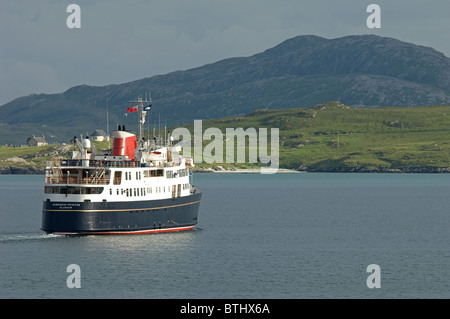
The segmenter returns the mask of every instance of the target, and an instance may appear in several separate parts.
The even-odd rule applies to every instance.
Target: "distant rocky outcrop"
[[[17,174],[21,175],[30,174],[34,174],[41,175],[45,173],[45,169],[41,168],[26,166],[28,167],[16,167],[12,166],[8,167],[0,166],[0,175],[4,175]]]

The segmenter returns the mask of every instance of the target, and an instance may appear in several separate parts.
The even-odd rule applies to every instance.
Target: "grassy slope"
[[[450,106],[434,106],[407,108],[352,108],[333,101],[308,109],[260,110],[244,116],[203,121],[203,131],[209,127],[217,127],[225,134],[227,128],[239,127],[270,128],[275,127],[280,129],[280,167],[284,168],[329,171],[376,170],[414,170],[444,168],[450,167]],[[26,164],[13,164],[5,159],[15,156],[27,159],[28,164],[42,167],[45,161],[62,152],[54,153],[53,145],[40,148],[0,148],[0,166],[18,166]],[[251,167],[251,165],[201,164],[197,166]],[[97,150],[107,148],[106,144],[97,146]],[[187,126],[193,136],[193,125]],[[204,141],[203,146],[208,145],[211,141]]]
[[[0,147],[0,167],[17,167],[21,168],[30,167],[41,169],[45,167],[46,162],[61,156],[66,157],[70,151],[79,148],[72,145],[66,145],[54,144],[38,147]],[[108,142],[95,142],[96,148],[99,149],[108,149]],[[14,158],[20,158],[25,161],[15,161]]]
[[[210,127],[219,127],[224,133],[226,127],[268,127],[278,127],[280,131],[280,167],[293,169],[304,168],[311,170],[376,170],[391,169],[410,170],[426,168],[450,168],[450,106],[436,106],[405,108],[352,108],[333,101],[308,109],[266,110],[257,111],[247,116],[226,118],[215,120],[203,121],[203,129]]]

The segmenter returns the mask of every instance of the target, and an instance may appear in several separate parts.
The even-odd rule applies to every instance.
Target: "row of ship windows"
[[[189,175],[188,169],[180,169],[176,171],[168,171],[166,172],[167,176],[167,178],[173,178],[180,177],[184,177]]]
[[[104,191],[104,187],[84,187],[50,186],[46,186],[44,190],[46,194],[100,194]],[[146,196],[147,194],[158,193],[164,193],[168,192],[175,191],[175,189],[168,186],[161,186],[157,187],[135,188],[116,189],[116,195],[126,195],[127,197],[138,196]],[[188,183],[179,185],[184,190],[189,188],[189,184]],[[113,195],[113,189],[110,189],[110,195]],[[173,187],[177,187],[174,184]]]
[[[172,191],[170,187],[170,186],[149,187],[143,188],[134,188],[116,189],[116,195],[126,195],[127,197],[140,196],[146,196],[147,194],[158,193],[174,192],[175,191],[174,187],[177,185],[173,185]],[[181,184],[182,189],[184,190],[189,188],[189,184],[187,183],[185,184]],[[110,189],[110,195],[113,195],[113,189]]]
[[[44,190],[46,194],[95,194],[99,194],[103,193],[104,187],[84,187],[62,186],[46,186]]]
[[[179,169],[181,170],[173,171],[167,171],[167,178],[169,178],[184,177],[189,175],[188,169]],[[162,170],[146,170],[142,173],[145,178],[150,177],[160,177],[164,176],[164,171]],[[132,180],[132,173],[130,172],[125,171],[124,174],[125,180]],[[140,180],[142,179],[142,175],[140,171],[139,172],[135,172],[136,176],[135,175],[136,180]],[[120,178],[120,177],[122,173],[121,171],[116,171],[115,174],[115,178]]]

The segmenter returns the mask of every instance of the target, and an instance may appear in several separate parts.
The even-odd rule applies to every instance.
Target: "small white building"
[[[102,130],[96,130],[90,135],[90,139],[92,139],[94,141],[109,141],[109,136]]]

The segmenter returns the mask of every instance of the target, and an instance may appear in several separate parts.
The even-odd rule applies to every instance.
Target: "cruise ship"
[[[70,158],[48,162],[46,168],[41,229],[47,233],[65,235],[139,234],[191,230],[197,225],[199,207],[202,193],[199,188],[191,184],[192,178],[190,169],[195,165],[192,158],[181,155],[181,147],[172,145],[173,139],[169,136],[166,141],[159,139],[144,140],[143,129],[147,114],[152,101],[138,97],[137,105],[127,111],[137,113],[139,120],[139,136],[126,130],[124,125],[119,125],[113,133],[113,148],[106,153],[99,153],[89,138],[74,139],[74,144],[78,144],[78,150],[74,150]]]

